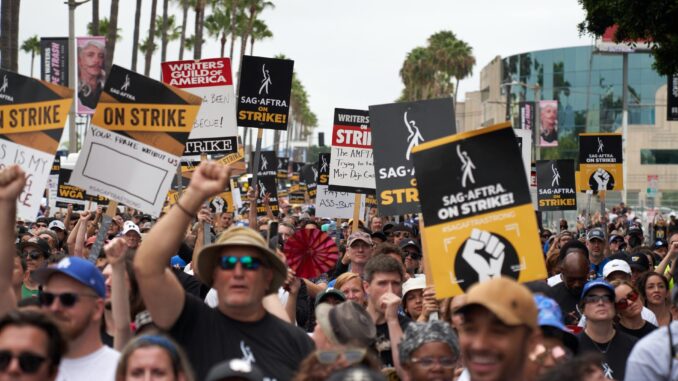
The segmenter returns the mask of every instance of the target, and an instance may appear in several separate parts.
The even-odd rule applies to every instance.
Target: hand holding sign
[[[14,204],[23,190],[26,183],[26,177],[24,172],[18,165],[12,165],[0,170],[0,201],[10,201]]]
[[[466,242],[462,256],[477,273],[479,281],[483,281],[499,275],[500,276],[505,254],[504,252],[505,246],[500,242],[499,238],[488,232],[477,229],[473,229],[470,237]],[[489,254],[489,260],[486,260],[484,256],[478,253],[481,250]]]

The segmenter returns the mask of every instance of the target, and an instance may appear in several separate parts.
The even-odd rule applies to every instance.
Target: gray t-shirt
[[[630,381],[634,380],[657,381],[678,380],[678,360],[672,359],[667,327],[662,327],[649,334],[639,341],[634,347],[627,361],[625,380]],[[673,345],[677,354],[678,352],[678,321],[671,322],[671,333],[673,337]],[[674,362],[672,369],[670,361]],[[668,372],[671,371],[670,378]]]

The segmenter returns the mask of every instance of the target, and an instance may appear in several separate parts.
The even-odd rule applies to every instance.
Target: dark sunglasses
[[[41,291],[38,295],[38,299],[41,306],[46,307],[50,307],[58,297],[60,304],[64,307],[69,308],[75,305],[78,301],[80,297],[88,297],[99,298],[96,295],[80,294],[68,292],[59,294]]]
[[[630,291],[625,298],[619,300],[619,301],[615,302],[615,307],[619,310],[624,310],[628,308],[631,303],[635,302],[639,298],[639,294],[634,291]]]
[[[39,251],[34,250],[32,251],[28,251],[24,253],[24,254],[27,260],[28,259],[36,260],[42,257],[42,253]]]
[[[407,252],[406,257],[410,257],[413,260],[420,260],[422,257],[422,255],[418,253],[414,252]]]
[[[584,302],[585,304],[592,303],[597,303],[601,301],[605,303],[613,303],[613,299],[612,296],[606,294],[604,295],[588,295],[584,298]]]
[[[366,353],[366,349],[354,348],[353,349],[339,350],[320,350],[316,352],[316,357],[318,361],[322,364],[329,365],[336,363],[341,355],[350,365],[356,364],[363,360]]]
[[[407,232],[398,231],[396,232],[391,233],[392,236],[398,238],[410,238],[410,234],[411,233]]]
[[[260,259],[250,256],[244,256],[240,257],[232,256],[222,256],[219,261],[220,268],[224,270],[234,270],[238,262],[242,265],[243,269],[253,271],[258,269],[262,265],[262,261]]]
[[[7,350],[2,350],[4,351],[0,351],[0,371],[4,372],[8,369],[11,362],[13,358],[17,358],[22,372],[28,374],[36,373],[39,368],[47,359],[43,357],[30,352],[22,352],[16,356],[11,352]]]

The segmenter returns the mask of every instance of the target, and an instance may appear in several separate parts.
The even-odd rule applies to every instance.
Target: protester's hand
[[[16,202],[18,198],[23,190],[26,183],[26,177],[24,171],[17,165],[11,165],[13,166],[6,167],[0,170],[0,201]]]
[[[212,224],[213,220],[210,212],[209,209],[203,208],[198,212],[197,217],[198,221],[202,223]]]
[[[423,292],[423,304],[422,313],[428,318],[430,314],[439,311],[439,305],[437,300],[435,297],[435,291],[433,287],[426,287]]]
[[[341,260],[342,264],[347,265],[349,264],[351,260],[350,251],[348,250],[347,249],[344,255]]]
[[[402,299],[395,294],[391,292],[385,292],[380,299],[379,303],[384,313],[386,320],[397,319],[398,309]]]
[[[113,268],[124,263],[125,254],[128,248],[126,241],[123,238],[119,237],[114,239],[104,246],[104,252],[106,256],[108,262]]]
[[[262,201],[263,205],[268,206],[270,203],[270,197],[272,195],[268,192],[266,192],[263,197]]]
[[[258,192],[257,185],[253,185],[251,186],[250,186],[247,192],[247,198],[250,202],[251,203],[256,203],[256,202],[258,198]]]
[[[86,222],[87,221],[91,218],[92,214],[90,211],[83,211],[80,215],[80,219],[82,222]]]
[[[196,193],[202,200],[206,199],[222,192],[228,183],[229,179],[229,168],[215,162],[207,161],[209,162],[202,162],[193,173],[189,187],[191,191]]]
[[[69,203],[67,206],[67,214],[72,214],[73,210],[73,204]]]
[[[301,278],[297,277],[295,273],[292,269],[288,268],[286,281],[283,286],[285,290],[286,290],[292,295],[298,295],[301,286],[301,282],[302,282]]]
[[[95,215],[95,218],[97,218],[103,214],[103,207],[100,205],[98,206],[97,207]]]
[[[678,256],[678,241],[675,241],[670,244],[668,255],[672,261],[676,259]]]
[[[477,273],[479,281],[483,281],[495,276],[500,276],[505,254],[504,252],[505,246],[497,237],[488,232],[477,229],[472,229],[471,236],[466,242],[462,256]],[[490,255],[489,262],[481,255],[477,252],[481,250]]]
[[[607,190],[607,186],[610,179],[610,174],[602,168],[598,168],[593,177],[597,184],[597,189],[598,191],[602,191]]]

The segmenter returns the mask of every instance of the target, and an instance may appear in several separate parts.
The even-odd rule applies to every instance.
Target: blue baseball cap
[[[563,322],[562,312],[560,306],[554,299],[541,295],[534,295],[534,299],[538,310],[538,326],[548,326],[560,329],[560,330],[569,332]]]
[[[69,277],[84,285],[93,289],[98,296],[104,299],[106,294],[105,287],[105,283],[102,273],[90,262],[82,258],[70,256],[59,261],[57,265],[37,270],[33,273],[32,278],[41,285],[45,285],[51,276],[58,273]]]
[[[600,279],[596,279],[586,283],[584,287],[581,295],[580,300],[583,300],[588,293],[590,291],[594,288],[603,288],[609,292],[612,296],[614,301],[615,291],[613,286],[605,280]]]

